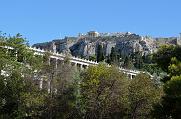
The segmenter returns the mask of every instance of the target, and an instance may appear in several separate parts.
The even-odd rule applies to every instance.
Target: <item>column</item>
[[[58,66],[58,59],[56,57],[55,62],[55,67],[57,70]]]
[[[41,77],[39,84],[39,88],[42,89],[43,87],[43,79]]]
[[[51,83],[50,82],[52,81],[49,80],[47,81],[48,85],[47,83],[48,93],[50,93]]]
[[[130,75],[131,79],[133,79],[133,75],[131,73]]]
[[[48,59],[48,63],[50,66],[50,62],[51,58]]]
[[[83,70],[83,66],[84,65],[80,64],[80,69]]]

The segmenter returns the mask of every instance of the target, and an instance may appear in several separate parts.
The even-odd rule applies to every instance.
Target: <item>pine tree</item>
[[[136,52],[138,53],[135,53],[135,61],[134,66],[139,69],[141,69],[143,66],[143,60],[141,55],[140,52]]]
[[[125,60],[124,61],[123,67],[127,69],[133,69],[134,66],[132,62],[129,57],[130,56],[126,56]]]
[[[119,65],[119,57],[120,57],[116,51],[114,47],[111,48],[110,59],[110,63],[113,64],[120,66]]]
[[[97,62],[100,62],[104,60],[103,49],[102,45],[99,44],[97,48]]]

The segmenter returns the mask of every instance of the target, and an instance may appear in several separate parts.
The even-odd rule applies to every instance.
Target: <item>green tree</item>
[[[111,64],[115,64],[115,65],[119,66],[119,56],[114,47],[111,48],[110,58],[110,62]]]
[[[124,60],[124,62],[123,67],[127,69],[133,69],[134,67],[134,66],[130,58],[128,57],[130,56],[126,56]]]
[[[42,59],[35,55],[34,55],[33,51],[29,50],[26,45],[25,41],[20,34],[16,34],[18,35],[11,37],[1,36],[0,39],[0,73],[1,71],[0,78],[0,84],[1,88],[0,99],[1,104],[0,111],[0,117],[3,118],[21,118],[36,117],[40,116],[42,108],[43,108],[43,96],[39,97],[40,93],[39,90],[32,80],[32,78],[34,74],[35,69],[40,70],[39,66],[41,65]]]
[[[46,101],[48,102],[46,106],[47,107],[44,111],[43,117],[52,119],[55,118],[68,119],[66,118],[73,119],[80,119],[80,113],[78,105],[79,103],[79,86],[78,86],[80,82],[79,81],[79,70],[76,69],[76,67],[71,66],[70,62],[68,57],[66,57],[63,64],[58,64],[58,67],[53,66],[53,63],[47,64],[45,62],[44,69],[45,69],[43,73],[45,77],[47,77],[48,80],[46,81],[50,82],[50,88],[51,88],[50,92]],[[48,57],[44,59],[47,59],[48,61]]]
[[[97,58],[97,62],[100,62],[104,60],[103,48],[101,44],[98,44],[97,49],[97,53],[96,58],[97,56],[96,60]]]
[[[159,74],[163,72],[163,70],[156,64],[144,64],[143,66],[143,70],[149,72],[151,74],[152,74],[156,73],[157,75],[161,75]]]
[[[97,66],[92,66],[87,69],[82,75],[81,92],[81,103],[82,111],[84,115],[84,118],[92,118],[96,119],[109,118],[113,118],[111,119],[117,118],[121,118],[125,115],[127,108],[127,91],[128,81],[125,75],[119,71],[120,70],[114,67],[108,67],[104,64],[100,64]]]
[[[163,71],[168,72],[168,67],[170,64],[172,58],[175,57],[177,58],[177,60],[181,61],[181,54],[180,50],[181,52],[181,47],[179,46],[168,45],[165,45],[161,46],[158,50],[158,52],[153,55],[153,60],[157,63],[159,67],[161,67]]]
[[[135,63],[134,64],[135,68],[140,69],[143,67],[143,61],[142,56],[140,52],[137,52],[134,54],[135,56],[134,60],[135,58]]]
[[[165,84],[164,89],[165,94],[162,98],[162,99],[161,103],[160,103],[156,105],[155,106],[155,110],[153,112],[153,116],[158,119],[180,119],[181,117],[181,113],[180,115],[181,109],[181,76],[174,76]]]
[[[180,87],[181,85],[180,81],[181,79],[180,77],[181,73],[181,47],[179,46],[171,46],[165,45],[167,46],[164,46],[159,49],[157,54],[155,54],[155,58],[158,65],[159,66],[165,71],[167,72],[168,76],[162,79],[164,83],[164,91],[165,95],[162,98],[161,102],[156,105],[153,112],[153,116],[156,118],[166,119],[169,118],[177,119],[181,117],[180,114],[180,104],[181,100],[179,96],[181,95]]]
[[[93,56],[89,56],[89,60],[94,61],[96,61],[96,56],[94,54]]]
[[[131,81],[129,87],[129,99],[130,107],[128,113],[129,118],[135,119],[150,118],[151,118],[151,110],[153,109],[153,105],[157,103],[159,100],[161,96],[161,89],[154,84],[153,80],[151,80],[149,75],[143,74],[139,74],[132,80]]]
[[[181,74],[181,61],[180,61],[176,59],[178,58],[175,57],[171,58],[171,61],[169,66],[168,67],[170,77],[171,76],[176,76],[180,74]]]
[[[143,57],[142,58],[144,63],[149,64],[154,63],[153,60],[153,55],[151,54],[147,54],[149,55],[143,55]]]

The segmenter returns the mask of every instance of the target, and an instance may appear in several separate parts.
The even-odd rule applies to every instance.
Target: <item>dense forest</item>
[[[118,68],[120,65],[120,59],[113,48],[110,55],[105,61],[102,55],[101,47],[99,47],[99,53],[96,58],[100,61],[99,65],[91,66],[84,70],[80,70],[79,68],[70,65],[68,55],[64,62],[56,67],[52,64],[48,63],[50,53],[45,53],[43,56],[34,54],[34,52],[27,48],[28,44],[26,40],[19,34],[15,36],[7,36],[1,33],[0,38],[0,69],[1,73],[0,78],[0,118],[3,119],[146,119],[181,119],[181,46],[165,45],[159,48],[157,53],[147,57],[141,57],[138,53],[124,59],[122,66],[126,68],[129,68],[133,66],[146,71],[159,73],[162,72],[167,73],[158,82],[157,78],[151,78],[147,73],[141,73],[131,80],[122,72]],[[41,89],[37,80],[42,79],[45,84]],[[112,65],[109,68],[106,63],[106,62]],[[46,84],[50,81],[50,87]]]

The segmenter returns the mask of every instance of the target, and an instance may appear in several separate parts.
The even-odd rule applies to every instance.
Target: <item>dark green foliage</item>
[[[149,64],[156,63],[151,59],[153,59],[153,55],[151,54],[145,56],[144,54],[142,57],[144,63]]]
[[[40,60],[36,55],[35,56],[31,50],[27,49],[25,40],[22,38],[20,34],[15,35],[17,36],[11,37],[1,36],[0,39],[0,45],[2,49],[0,52],[0,67],[1,65],[0,71],[5,73],[0,75],[0,90],[1,88],[0,97],[0,102],[2,102],[0,106],[0,117],[4,119],[5,118],[9,119],[10,118],[18,118],[39,117],[41,114],[44,107],[44,96],[47,94],[40,91],[37,87],[32,81],[31,79],[33,75],[34,69],[39,70],[39,66],[40,66],[42,61],[41,57]]]
[[[142,69],[143,65],[143,61],[142,56],[140,52],[136,52],[134,55],[133,53],[135,62],[134,64],[135,68],[140,69]]]
[[[161,68],[159,67],[157,66],[159,65],[153,64],[144,64],[143,67],[143,69],[151,74],[157,73],[155,74],[159,75],[161,75],[159,74],[163,72]]]
[[[98,63],[99,62],[100,62],[104,60],[103,48],[101,44],[98,44],[97,51],[97,56],[96,54],[97,59],[96,57]]]
[[[94,54],[93,56],[89,56],[89,60],[94,61],[96,61],[96,56]]]
[[[46,77],[51,77],[47,80],[51,81],[51,90],[49,95],[47,99],[46,99],[48,103],[47,102],[46,109],[43,113],[43,118],[47,118],[47,119],[51,118],[72,119],[80,119],[80,113],[78,105],[79,104],[78,97],[77,98],[79,90],[78,82],[79,84],[79,72],[73,67],[69,64],[69,60],[68,60],[63,63],[65,64],[60,64],[56,69],[54,68],[51,66],[53,64],[47,65],[46,64],[44,69],[46,68],[51,70],[46,70],[45,69],[44,74],[46,74]],[[68,56],[67,59],[69,59]],[[53,68],[51,69],[50,69],[51,67]],[[56,88],[56,93],[55,91]]]
[[[136,119],[152,118],[151,117],[151,113],[150,115],[152,108],[153,110],[153,105],[160,101],[159,100],[161,95],[161,88],[157,87],[154,83],[153,80],[150,79],[149,75],[143,74],[139,74],[132,80],[131,81],[129,87],[129,100],[130,104],[129,109],[129,114],[130,114],[129,118]]]
[[[181,112],[180,114],[181,110],[181,76],[174,76],[176,77],[172,77],[172,79],[167,82],[164,87],[164,90],[165,94],[162,98],[162,99],[161,103],[160,103],[155,106],[155,110],[153,112],[153,116],[157,118],[158,119],[171,119],[169,118],[176,119],[180,119],[181,117]]]
[[[168,73],[168,76],[162,79],[162,80],[164,83],[164,91],[165,95],[162,98],[161,102],[156,105],[155,106],[153,113],[153,117],[160,119],[180,119],[181,117],[181,113],[180,115],[181,109],[181,75],[180,77],[181,73],[181,47],[179,46],[169,46],[168,45],[161,47],[158,51],[158,53],[154,55],[156,61],[158,65],[159,66],[165,71]]]
[[[138,118],[150,118],[150,111],[155,103],[159,101],[159,97],[161,93],[160,88],[157,87],[148,75],[142,74],[135,77],[135,79],[131,80],[116,67],[109,67],[105,64],[100,64],[97,66],[91,66],[87,69],[81,72],[75,67],[70,65],[69,59],[68,55],[64,62],[60,64],[56,67],[53,59],[50,59],[50,53],[46,53],[42,56],[35,55],[33,51],[27,49],[25,40],[18,34],[16,37],[10,37],[0,36],[0,46],[10,46],[14,48],[10,50],[0,47],[0,71],[7,71],[2,75],[0,75],[0,118],[5,119],[12,119],[16,118],[21,119],[90,119],[109,119]],[[136,57],[126,57],[124,60],[124,64],[125,68],[131,69],[134,67],[133,63],[136,63],[137,68],[141,68],[141,58],[139,53]],[[168,83],[168,88],[165,88],[166,95],[164,99],[170,99],[169,95],[174,96],[170,98],[178,97],[177,95],[180,91],[179,86],[175,85],[181,83]],[[169,66],[170,75],[176,75],[179,71],[180,63],[180,59],[173,59]],[[119,67],[120,57],[113,47],[111,53],[107,58],[111,64],[117,64]],[[100,62],[104,60],[104,55],[102,45],[98,45],[96,60]],[[50,88],[47,84],[41,89],[39,89],[35,82],[35,77],[39,78],[43,77],[43,82],[47,83],[50,82]],[[172,104],[173,105],[179,104],[179,100],[175,100]],[[170,108],[172,113],[175,108]],[[177,115],[177,110],[172,116]],[[173,88],[178,87],[178,91]],[[173,90],[177,93],[172,94]],[[95,59],[94,55],[91,59]],[[46,89],[50,89],[49,93]],[[175,109],[180,109],[179,107]]]
[[[130,58],[128,57],[130,56],[126,56],[126,59],[125,57],[123,67],[127,69],[133,69],[134,67],[134,66]]]
[[[178,58],[174,57],[171,59],[171,61],[169,67],[168,68],[170,77],[171,76],[176,76],[180,74],[181,74],[181,59],[180,61],[176,59]]]
[[[111,64],[111,62],[110,55],[106,56],[106,63]]]
[[[158,51],[158,52],[153,55],[153,58],[156,62],[164,71],[168,72],[168,67],[171,61],[171,58],[175,57],[179,60],[181,61],[181,47],[179,46],[167,45],[165,45],[161,47]]]
[[[110,60],[113,62],[115,62],[117,59],[117,54],[114,47],[111,48]]]
[[[81,105],[83,109],[83,112],[84,118],[88,118],[93,119],[91,118],[97,119],[109,118],[107,119],[116,118],[122,118],[125,114],[126,116],[126,110],[128,105],[127,98],[128,85],[128,81],[125,76],[121,73],[120,73],[118,69],[114,67],[108,67],[104,64],[99,64],[101,65],[89,67],[82,75],[81,92]]]
[[[110,59],[110,63],[115,65],[119,66],[119,59],[120,57],[114,47],[112,47],[111,50]]]

